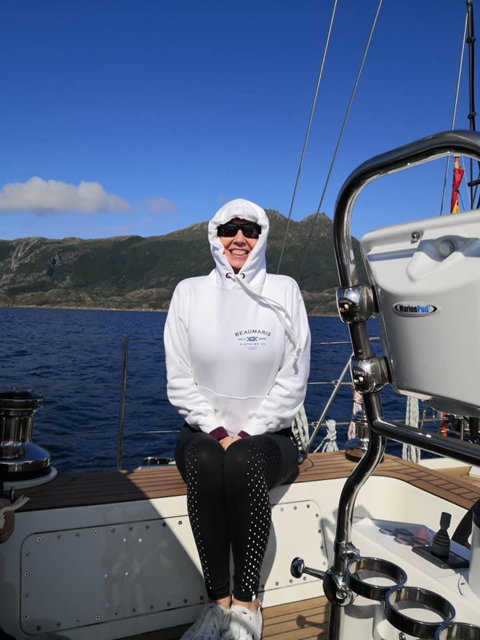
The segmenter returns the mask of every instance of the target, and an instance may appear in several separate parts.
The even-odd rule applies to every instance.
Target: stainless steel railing
[[[340,498],[334,549],[334,564],[325,574],[324,587],[331,603],[329,631],[329,640],[343,640],[345,606],[351,599],[351,594],[345,582],[346,565],[351,554],[351,533],[353,509],[359,491],[379,463],[385,449],[386,436],[402,443],[412,444],[441,455],[446,455],[470,464],[480,464],[480,447],[463,442],[451,441],[411,427],[394,425],[384,420],[380,392],[387,379],[386,373],[370,348],[367,321],[375,308],[371,288],[359,285],[358,270],[352,244],[351,219],[354,205],[361,191],[368,183],[381,176],[408,168],[427,161],[449,155],[465,156],[480,160],[480,133],[449,131],[420,140],[376,157],[362,164],[351,174],[342,187],[335,206],[334,223],[334,245],[341,287],[337,296],[346,302],[342,310],[349,329],[355,362],[359,369],[369,375],[362,378],[364,407],[370,428],[370,440],[368,450],[346,482]]]

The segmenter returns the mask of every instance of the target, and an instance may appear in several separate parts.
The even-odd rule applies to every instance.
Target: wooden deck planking
[[[283,638],[291,640],[327,639],[329,606],[326,597],[319,597],[278,606],[270,607],[263,610],[264,624],[262,639],[267,640],[277,640]],[[178,640],[189,625],[175,627],[139,635],[131,636],[123,640]]]
[[[30,501],[22,510],[26,511],[92,505],[185,495],[187,489],[175,467],[156,467],[131,471],[60,475],[50,483],[21,491],[30,497]],[[386,455],[384,462],[379,465],[374,474],[398,479],[466,508],[470,507],[480,496],[480,487],[467,480],[462,476],[458,477],[451,474],[445,475],[440,471],[423,468],[410,462]],[[353,462],[347,460],[342,452],[332,452],[312,455],[300,466],[298,476],[292,481],[296,483],[347,478],[355,466]]]

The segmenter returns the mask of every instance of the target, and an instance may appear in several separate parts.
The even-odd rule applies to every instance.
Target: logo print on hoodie
[[[258,329],[247,329],[235,332],[235,336],[240,346],[245,348],[248,350],[256,350],[261,346],[265,346],[267,339],[271,336],[271,332],[269,331]]]

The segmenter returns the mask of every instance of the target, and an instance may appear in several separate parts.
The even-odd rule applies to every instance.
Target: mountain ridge
[[[136,235],[85,240],[71,236],[61,239],[53,239],[34,236],[0,241],[0,306],[21,306],[140,310],[167,310],[174,287],[183,278],[208,274],[214,266],[207,238],[208,221],[196,223],[164,235],[143,237]],[[276,274],[287,225],[288,233],[280,273],[291,276],[298,281],[308,239],[312,235],[310,247],[299,282],[309,314],[336,315],[335,292],[338,282],[332,239],[332,221],[324,214],[311,214],[299,221],[289,220],[278,211],[266,209],[270,222],[270,230],[267,249],[267,270]],[[354,239],[354,248],[358,253],[358,242]]]

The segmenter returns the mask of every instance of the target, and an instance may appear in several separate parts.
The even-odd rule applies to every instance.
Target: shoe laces
[[[235,605],[230,608],[231,616],[229,630],[231,635],[226,636],[230,639],[231,638],[237,640],[257,640],[261,639],[262,619],[260,609],[255,612],[253,612],[243,607]]]
[[[215,603],[210,603],[205,606],[200,616],[190,629],[186,632],[185,637],[189,639],[192,638],[197,638],[203,640],[217,640],[222,630],[226,611],[222,606]]]

